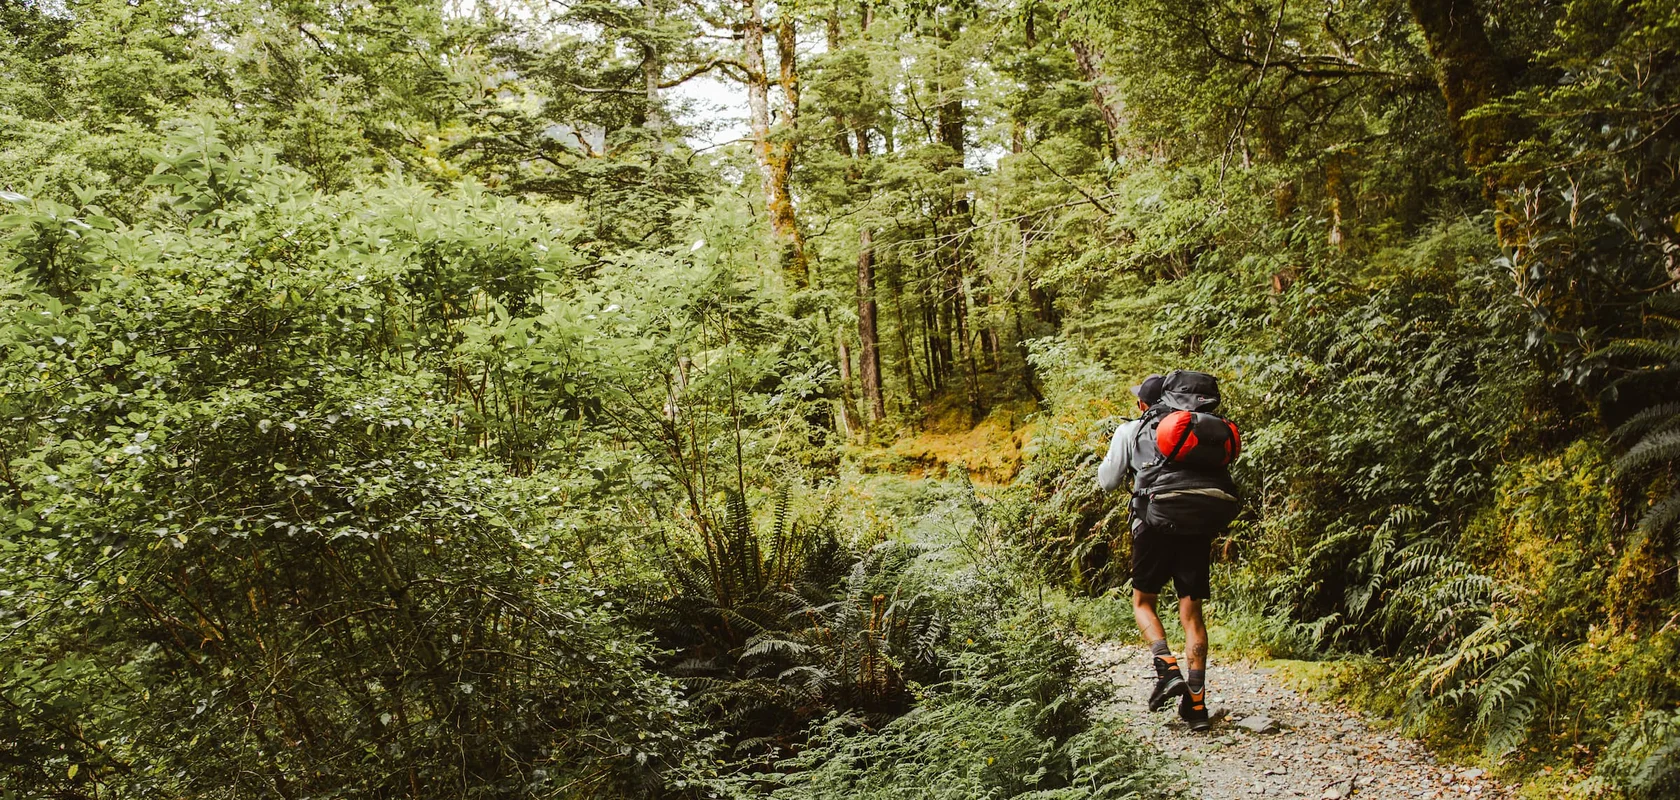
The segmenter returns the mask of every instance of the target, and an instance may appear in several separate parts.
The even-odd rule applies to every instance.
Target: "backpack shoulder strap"
[[[1139,419],[1134,438],[1134,446],[1137,453],[1154,453],[1155,457],[1149,460],[1153,463],[1161,460],[1155,437],[1158,424],[1172,410],[1161,405],[1157,404],[1144,412]]]

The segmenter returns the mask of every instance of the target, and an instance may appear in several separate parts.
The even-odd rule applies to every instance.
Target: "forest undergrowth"
[[[1659,529],[1637,525],[1642,488],[1630,495],[1616,472],[1629,462],[1593,436],[1547,441],[1531,417],[1515,416],[1512,404],[1545,391],[1538,375],[1509,368],[1521,362],[1522,310],[1499,290],[1492,242],[1470,221],[1443,227],[1397,254],[1375,282],[1267,300],[1266,342],[1209,336],[1188,354],[1170,325],[1135,333],[1135,372],[1119,372],[1070,345],[1040,353],[1053,406],[1078,409],[1064,431],[1098,433],[1045,444],[1024,470],[1019,489],[1032,493],[1019,524],[1047,576],[1076,593],[1108,598],[1125,589],[1124,500],[1100,494],[1089,477],[1114,417],[1102,420],[1102,399],[1131,375],[1181,366],[1224,374],[1230,415],[1246,423],[1242,474],[1252,513],[1216,543],[1219,593],[1211,608],[1218,646],[1231,655],[1326,662],[1305,671],[1326,698],[1374,711],[1444,751],[1529,780],[1532,796],[1665,795],[1676,781],[1673,703],[1680,688],[1671,562],[1655,548]],[[1137,303],[1174,304],[1195,314],[1199,297],[1140,287]],[[1126,627],[1099,617],[1094,627]]]

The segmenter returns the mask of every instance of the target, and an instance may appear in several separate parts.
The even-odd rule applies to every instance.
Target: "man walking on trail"
[[[1202,373],[1176,371],[1166,376],[1151,375],[1132,389],[1143,416],[1119,426],[1098,471],[1098,484],[1105,492],[1120,488],[1128,471],[1133,474],[1131,513],[1133,609],[1137,624],[1151,648],[1157,680],[1148,702],[1149,711],[1157,711],[1178,697],[1180,717],[1196,732],[1211,727],[1204,694],[1208,638],[1200,606],[1211,594],[1209,574],[1212,541],[1234,518],[1239,502],[1227,468],[1240,448],[1236,426],[1212,413],[1218,404],[1217,381]],[[1186,636],[1187,679],[1178,666],[1157,613],[1156,600],[1169,577],[1179,598],[1179,617]]]

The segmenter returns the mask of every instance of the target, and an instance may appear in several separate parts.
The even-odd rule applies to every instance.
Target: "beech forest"
[[[664,799],[1680,798],[1680,5],[1670,0],[0,0],[0,800],[433,798]],[[1140,414],[1130,387],[1177,369],[1214,375],[1241,439],[1239,516],[1212,541],[1208,733],[1142,710],[1149,645],[1134,623],[1130,493],[1100,489],[1096,470],[1120,424]],[[1171,588],[1160,608],[1174,648],[1184,641]]]

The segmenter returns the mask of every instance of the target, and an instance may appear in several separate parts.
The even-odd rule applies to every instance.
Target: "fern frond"
[[[813,648],[809,645],[783,638],[768,636],[760,636],[754,638],[740,654],[742,659],[771,655],[789,658],[796,658],[811,652]]]
[[[1459,681],[1461,673],[1472,669],[1490,657],[1500,656],[1509,650],[1510,643],[1500,638],[1501,628],[1497,620],[1489,618],[1478,628],[1462,639],[1453,653],[1425,674],[1431,692],[1436,693]]]
[[[1676,491],[1654,504],[1639,520],[1636,530],[1642,535],[1648,537],[1656,537],[1666,532],[1680,521],[1680,491]]]
[[[826,689],[833,684],[832,673],[826,668],[814,665],[799,665],[780,672],[777,676],[777,681],[781,683],[795,685],[810,689]]]
[[[1528,643],[1510,652],[1490,669],[1475,692],[1478,701],[1477,726],[1484,732],[1486,749],[1491,754],[1503,754],[1517,747],[1527,738],[1528,726],[1551,682],[1552,654],[1534,643]]]
[[[1680,315],[1680,293],[1673,292],[1654,295],[1646,301],[1648,306],[1656,310],[1660,313],[1667,312]]]
[[[1630,417],[1615,429],[1612,435],[1618,441],[1627,441],[1638,438],[1642,433],[1670,424],[1680,419],[1680,402],[1667,402],[1648,407]]]
[[[1650,465],[1680,460],[1680,431],[1665,431],[1660,433],[1650,434],[1640,439],[1627,453],[1617,460],[1615,467],[1617,472],[1624,475]]]
[[[1492,719],[1488,730],[1485,748],[1488,753],[1494,755],[1504,755],[1514,750],[1527,739],[1529,723],[1540,706],[1540,698],[1532,696],[1520,696],[1501,708],[1500,712]]]
[[[1663,362],[1680,361],[1680,340],[1629,339],[1613,342],[1590,355],[1593,358],[1619,356],[1636,357],[1646,361]]]

